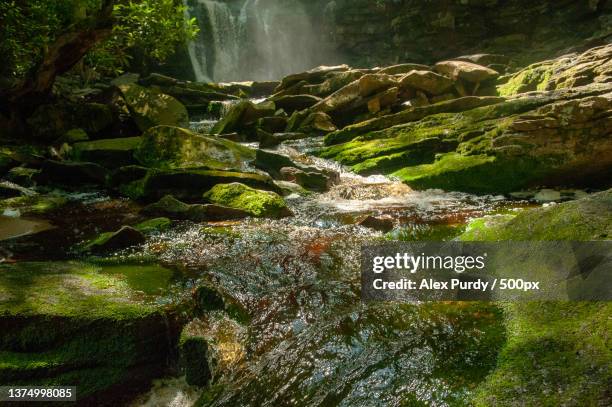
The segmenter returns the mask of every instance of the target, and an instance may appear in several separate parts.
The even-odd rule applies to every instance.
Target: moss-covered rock
[[[598,405],[608,398],[609,369],[612,359],[609,335],[609,319],[612,314],[612,304],[601,302],[564,302],[553,301],[505,304],[508,338],[498,358],[497,367],[477,389],[474,404],[478,406],[501,405]],[[577,241],[608,240],[612,234],[612,189],[579,200],[521,212],[515,216],[490,217],[473,221],[458,239],[466,241],[495,241],[564,240]]]
[[[196,134],[182,128],[167,126],[160,126],[149,129],[143,136],[143,140],[136,152],[135,156],[141,164],[148,167],[165,169],[176,168],[193,168],[197,167],[218,170],[235,170],[242,171],[246,169],[247,163],[255,158],[254,150],[231,141],[215,137],[210,137]]]
[[[119,86],[126,103],[134,120],[141,131],[145,131],[152,127],[160,125],[176,126],[180,126],[184,127],[188,126],[189,117],[186,108],[177,100],[171,96],[162,93],[156,90],[143,87],[133,83]]]
[[[74,262],[56,263],[36,263],[0,264],[0,332],[0,382],[6,385],[78,386],[77,399],[82,400],[94,399],[112,404],[113,397],[120,397],[121,392],[113,391],[119,387],[142,391],[152,378],[161,375],[172,349],[178,342],[177,321],[163,308],[143,300],[143,295],[130,286],[130,280],[103,267],[88,263]],[[148,270],[149,276],[155,270]]]
[[[123,249],[128,247],[137,245],[145,242],[145,237],[142,231],[136,228],[128,226],[122,226],[119,230],[112,232],[105,232],[83,245],[83,251],[99,254]]]
[[[224,118],[217,123],[213,128],[211,132],[213,134],[225,134],[234,132],[242,129],[247,126],[255,123],[258,119],[274,115],[275,109],[276,111],[274,102],[265,102],[257,104],[244,100],[233,106],[231,108]]]
[[[135,163],[134,153],[142,141],[142,137],[132,137],[128,138],[107,139],[74,143],[72,147],[71,154],[72,159],[76,161],[94,162],[108,168],[116,168],[120,166],[127,166]]]
[[[188,204],[180,201],[168,194],[158,201],[143,208],[142,213],[151,216],[166,216],[173,219],[184,220],[189,220],[197,222],[206,221],[216,221],[240,219],[248,217],[250,213],[241,210],[220,205],[210,204]]]
[[[158,200],[167,195],[171,195],[186,202],[200,201],[203,193],[209,190],[216,185],[222,183],[240,182],[255,188],[273,191],[279,191],[278,187],[274,184],[272,178],[267,175],[243,172],[196,169],[187,169],[167,170],[149,169],[144,177],[136,180],[128,180],[116,187],[121,193],[133,199],[149,201]]]
[[[68,201],[65,197],[59,195],[47,194],[39,194],[31,196],[23,196],[5,199],[0,200],[0,210],[12,209],[13,210],[19,210],[22,215],[41,215],[58,209],[65,205]]]
[[[394,175],[412,187],[420,189],[435,188],[483,193],[505,193],[538,185],[557,186],[569,185],[582,186],[603,184],[612,166],[612,143],[608,135],[608,121],[606,112],[612,104],[612,92],[609,86],[595,84],[589,87],[545,92],[459,113],[447,113],[427,116],[416,121],[366,133],[348,142],[323,149],[319,153],[322,157],[335,159],[361,173],[381,172]],[[351,132],[345,133],[339,137],[351,137]]]
[[[171,227],[172,221],[165,217],[158,217],[160,218],[155,218],[144,221],[134,226],[134,230],[135,229],[143,233],[143,234],[147,234],[164,231]]]
[[[214,203],[245,211],[256,217],[263,217],[278,218],[291,215],[291,213],[282,197],[273,192],[257,190],[240,183],[233,183],[229,184],[219,184],[214,187],[204,195],[204,199]]]

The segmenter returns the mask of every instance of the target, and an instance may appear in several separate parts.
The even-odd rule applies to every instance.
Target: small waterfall
[[[324,63],[330,63],[332,54],[323,37],[323,33],[319,26],[323,22],[313,20],[302,2],[295,0],[278,1],[266,0],[238,0],[225,2],[209,0],[186,0],[186,13],[188,18],[196,17],[200,30],[199,36],[189,46],[190,59],[198,81],[209,81],[222,82],[252,80],[271,80],[278,79],[288,74],[306,70]]]
[[[200,29],[199,38],[189,44],[189,54],[197,81],[210,82],[217,78],[224,80],[232,80],[234,69],[239,64],[240,43],[243,36],[241,32],[244,26],[232,12],[228,4],[222,2],[209,0],[198,0],[194,3],[187,1],[187,18],[196,17]]]

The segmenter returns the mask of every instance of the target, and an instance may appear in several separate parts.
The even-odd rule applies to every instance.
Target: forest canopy
[[[101,19],[105,18],[109,20],[107,33],[97,38],[85,54],[80,72],[90,77],[121,74],[131,64],[139,65],[151,61],[161,62],[174,52],[178,45],[195,36],[198,30],[194,20],[186,20],[182,3],[175,0],[150,0],[128,1],[90,0],[8,0],[0,3],[0,52],[4,58],[4,63],[0,69],[0,77],[13,81],[21,79],[40,63],[45,53],[61,35],[71,31],[77,31],[101,23]],[[112,8],[111,16],[104,15],[104,7]]]

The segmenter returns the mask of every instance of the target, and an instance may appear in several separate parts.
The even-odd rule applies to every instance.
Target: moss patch
[[[287,215],[289,211],[283,198],[276,193],[254,189],[240,183],[232,183],[230,184],[219,184],[215,186],[208,192],[204,194],[204,198],[212,203],[218,204],[229,207],[242,210],[256,217],[262,217],[279,218]]]
[[[612,315],[612,305],[608,303],[592,302],[554,302],[505,303],[508,339],[498,358],[497,367],[478,388],[473,403],[478,406],[503,405],[532,405],[547,406],[570,405],[603,405],[609,400],[610,368],[612,364],[612,341],[609,334],[609,322]],[[472,222],[460,239],[468,241],[475,240],[492,241],[501,240],[576,240],[581,241],[609,239],[612,232],[612,189],[580,200],[522,212],[513,217],[486,218]]]

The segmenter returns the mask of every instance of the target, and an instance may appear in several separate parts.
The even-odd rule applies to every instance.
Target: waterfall
[[[276,80],[288,74],[306,70],[319,65],[330,62],[328,48],[322,32],[314,23],[321,25],[321,21],[314,22],[302,3],[298,0],[277,1],[273,0],[235,0],[226,2],[209,0],[186,0],[187,17],[197,19],[200,30],[199,37],[189,44],[189,54],[197,80],[222,82],[252,80]]]

